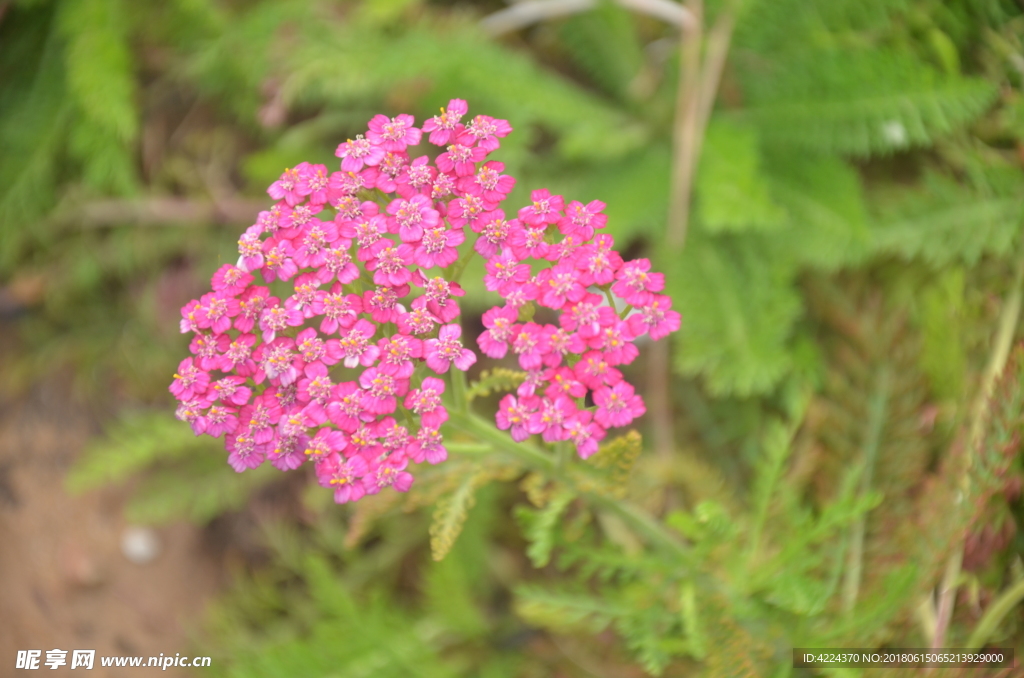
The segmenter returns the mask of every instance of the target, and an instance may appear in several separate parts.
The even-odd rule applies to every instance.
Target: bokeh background
[[[663,0],[600,1],[326,0],[7,0],[0,6],[0,675],[13,675],[17,649],[96,649],[99,654],[211,654],[214,666],[179,676],[445,676],[841,675],[791,668],[791,647],[1022,647],[1021,427],[1024,367],[1017,349],[1024,256],[1024,4],[1018,0]],[[204,292],[217,265],[235,259],[237,237],[270,202],[265,187],[301,160],[336,166],[333,150],[377,113],[429,116],[456,97],[516,128],[495,156],[519,182],[508,204],[520,206],[534,187],[608,205],[609,229],[627,255],[650,257],[665,276],[684,328],[672,340],[646,346],[629,375],[649,402],[639,433],[604,456],[620,472],[615,491],[668,525],[693,549],[686,566],[654,554],[620,522],[558,495],[544,479],[455,457],[404,497],[380,497],[341,509],[302,472],[231,472],[218,441],[196,439],[175,417],[167,385],[188,344],[178,332],[179,307]],[[431,559],[429,525],[455,505],[463,531],[444,560]],[[472,329],[489,300],[469,285],[463,323]]]

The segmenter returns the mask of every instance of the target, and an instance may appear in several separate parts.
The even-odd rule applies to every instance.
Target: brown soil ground
[[[121,514],[127,491],[113,488],[72,497],[64,490],[64,477],[73,459],[98,428],[81,406],[73,405],[59,384],[38,384],[30,394],[14,402],[0,400],[0,677],[33,675],[15,669],[17,650],[42,650],[43,663],[48,649],[68,650],[67,664],[57,671],[70,671],[71,649],[96,650],[95,669],[85,675],[98,677],[143,675],[202,676],[203,669],[101,668],[99,657],[114,655],[148,656],[181,654],[191,656],[205,605],[221,587],[222,571],[218,554],[205,547],[201,529],[182,524],[157,529],[162,549],[154,561],[138,566],[121,555],[120,539],[126,524]]]

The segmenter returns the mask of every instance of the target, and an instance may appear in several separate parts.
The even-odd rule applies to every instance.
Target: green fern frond
[[[573,59],[595,83],[611,96],[621,100],[626,97],[630,84],[643,63],[644,57],[637,33],[633,16],[625,9],[610,2],[603,2],[594,10],[576,15],[565,21],[559,32],[564,45]]]
[[[118,483],[158,462],[179,460],[192,455],[223,454],[222,442],[212,438],[195,436],[188,425],[173,418],[165,411],[127,417],[112,426],[104,438],[88,446],[69,474],[67,480],[69,489],[80,492],[107,484]]]
[[[773,231],[766,237],[774,257],[791,260],[800,265],[828,271],[860,261],[867,254],[869,241],[867,210],[859,176],[850,165],[838,158],[802,153],[775,153],[767,154],[765,168],[774,199],[788,211],[789,218],[784,226]]]
[[[550,561],[555,538],[555,532],[557,525],[563,514],[575,497],[575,493],[563,489],[554,493],[547,505],[537,510],[533,510],[524,506],[517,507],[516,516],[522,526],[524,535],[528,543],[526,552],[535,568],[545,567]]]
[[[666,276],[667,290],[685,321],[677,337],[677,368],[687,374],[702,374],[712,394],[742,396],[765,392],[775,386],[791,368],[793,359],[786,344],[793,324],[800,311],[800,302],[792,287],[793,268],[787,263],[767,260],[765,249],[752,237],[722,237],[712,238],[693,232],[679,261],[673,263],[663,262],[663,269],[672,273]]]
[[[1024,217],[1024,200],[1015,195],[983,197],[948,179],[933,174],[927,180],[923,191],[913,194],[892,206],[870,228],[871,248],[876,252],[894,255],[907,259],[919,259],[938,268],[957,261],[972,265],[983,256],[1006,254],[1018,239]]]
[[[590,595],[548,591],[532,587],[523,586],[516,589],[515,609],[517,614],[526,621],[541,627],[564,631],[582,629],[595,633],[602,631],[617,617],[629,614],[629,609],[604,600],[600,600]]]
[[[133,61],[128,42],[129,27],[126,8],[121,0],[71,0],[59,4],[58,24],[67,41],[66,66],[68,90],[83,117],[73,126],[69,147],[82,163],[85,178],[96,187],[126,193],[134,187],[135,179],[132,147],[138,134],[138,122]]]
[[[198,525],[204,525],[225,512],[239,509],[245,505],[256,490],[282,478],[280,473],[268,465],[239,474],[229,473],[222,449],[218,454],[193,456],[185,463],[170,469],[163,469],[145,478],[126,506],[125,515],[128,520],[144,524],[163,524],[183,519]]]
[[[773,230],[782,224],[786,216],[784,210],[777,205],[770,194],[767,174],[762,171],[759,145],[755,130],[747,126],[716,119],[709,125],[702,149],[699,170],[696,181],[697,201],[696,209],[702,227],[709,233],[728,232],[747,230]]]
[[[480,480],[477,474],[466,474],[453,492],[438,499],[429,531],[432,557],[436,561],[442,560],[451,549],[462,530],[469,511],[475,503],[475,491]]]
[[[512,391],[521,384],[526,377],[526,372],[505,368],[496,368],[483,371],[478,379],[468,386],[466,394],[467,400],[471,403],[475,398],[488,396],[495,391]]]
[[[774,77],[751,78],[748,88],[751,95],[751,106],[739,116],[756,125],[766,143],[821,153],[835,153],[865,156],[918,146],[926,146],[970,122],[988,108],[997,93],[993,84],[984,80],[959,77],[944,77],[908,53],[874,49],[814,52],[777,63]]]
[[[420,96],[434,101],[456,96],[469,100],[492,115],[516,120],[519,129],[542,128],[558,134],[558,149],[566,159],[595,160],[618,158],[640,147],[648,136],[645,127],[554,73],[539,68],[531,59],[485,39],[473,23],[453,20],[444,22],[422,21],[404,30],[400,39],[352,23],[336,30],[314,29],[289,52],[290,74],[283,90],[292,101],[300,95],[303,101],[319,100],[343,104],[357,97],[374,97],[413,81],[427,83]],[[377,58],[367,61],[364,55],[372,51]],[[494,79],[494,73],[501,73],[501,79]],[[519,134],[522,142],[529,135]]]

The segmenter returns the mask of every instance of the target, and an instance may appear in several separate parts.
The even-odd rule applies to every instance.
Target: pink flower
[[[298,267],[294,260],[295,251],[290,241],[284,239],[278,240],[272,238],[263,242],[264,256],[264,265],[260,270],[266,282],[270,283],[277,279],[285,281],[289,280],[298,272]]]
[[[520,264],[513,254],[511,250],[504,250],[500,255],[491,258],[485,265],[487,273],[484,278],[485,288],[491,291],[497,291],[500,295],[505,296],[514,289],[519,287],[531,278],[531,272],[529,264]]]
[[[367,472],[368,468],[364,459],[359,456],[354,456],[344,461],[339,454],[332,454],[317,462],[316,467],[316,473],[320,486],[334,490],[334,502],[342,504],[352,501],[356,501],[364,496],[366,491],[361,479]]]
[[[504,170],[504,163],[491,161],[483,164],[475,176],[465,176],[460,178],[457,183],[460,190],[473,195],[482,197],[487,203],[496,204],[504,200],[515,186],[515,178],[500,173]]]
[[[422,425],[427,428],[438,429],[448,418],[447,410],[442,404],[441,396],[445,390],[445,385],[443,381],[434,377],[428,377],[423,380],[421,387],[410,392],[406,397],[404,403],[405,407],[421,417]]]
[[[195,366],[192,358],[186,358],[178,365],[178,370],[174,375],[174,380],[169,388],[170,392],[179,400],[190,400],[206,392],[210,382],[210,374]]]
[[[383,286],[398,286],[406,284],[412,279],[412,272],[409,267],[413,260],[414,248],[407,244],[402,244],[396,247],[391,240],[380,240],[370,248],[371,257],[367,262],[366,269],[374,272],[373,280],[375,284]]]
[[[414,263],[424,269],[436,267],[447,267],[456,261],[458,257],[457,247],[464,242],[465,236],[461,229],[447,229],[441,223],[436,226],[425,229],[422,234],[422,238],[416,245],[413,257]]]
[[[485,159],[512,129],[506,121],[478,115],[465,126],[466,102],[455,98],[423,127],[431,142],[446,147],[433,165],[426,154],[411,160],[407,148],[423,138],[411,115],[373,117],[367,133],[338,146],[341,171],[305,162],[287,170],[267,191],[276,200],[239,239],[239,263],[223,265],[211,278],[212,291],[182,307],[180,329],[191,334],[190,357],[181,363],[170,388],[179,403],[175,414],[197,433],[224,437],[230,465],[240,472],[268,460],[281,471],[294,469],[313,459],[318,479],[342,504],[390,486],[405,492],[413,483],[409,462],[441,463],[448,455],[439,428],[449,420],[443,379],[417,376],[422,365],[438,374],[471,368],[477,357],[461,341],[459,298],[466,293],[456,281],[424,274],[432,268],[463,271],[458,250],[472,230],[473,250],[485,257],[483,286],[505,298],[505,306],[487,311],[477,344],[490,358],[504,358],[511,347],[527,377],[501,403],[495,422],[518,442],[539,433],[547,443],[571,439],[583,458],[593,453],[608,427],[625,425],[643,413],[643,403],[615,366],[631,362],[638,353],[633,340],[645,333],[657,340],[678,328],[680,319],[662,292],[665,279],[645,259],[623,263],[609,235],[593,236],[607,221],[601,201],[569,203],[545,190],[533,191],[530,204],[509,221],[499,207],[516,185],[502,163]],[[558,324],[525,322],[535,311],[533,302],[555,310]],[[632,306],[632,314],[621,320],[615,303],[587,290],[592,285]],[[280,299],[254,283],[256,269],[280,291]],[[354,369],[353,380],[335,384],[332,378]],[[319,215],[326,207],[337,211],[331,221]],[[589,395],[595,406],[579,411]],[[413,283],[423,291],[410,295]]]
[[[211,284],[214,291],[222,293],[226,297],[236,297],[242,293],[254,280],[253,276],[245,271],[231,264],[224,264],[212,277]]]
[[[592,421],[593,416],[590,411],[584,410],[578,412],[563,424],[567,440],[573,441],[581,458],[586,459],[598,450],[599,443],[605,436],[605,430]]]
[[[226,447],[229,452],[228,462],[236,472],[240,473],[248,469],[258,468],[266,458],[266,444],[257,443],[248,428],[226,436]]]
[[[547,326],[541,326],[531,321],[518,328],[511,341],[513,352],[519,356],[520,366],[525,370],[536,370],[542,366],[544,355],[550,351],[550,337],[554,328]]]
[[[477,223],[480,218],[493,216],[487,210],[487,205],[481,196],[466,195],[451,201],[448,205],[448,221],[454,227],[460,228],[468,224],[476,232],[481,231]],[[504,214],[498,209],[497,213],[502,219]]]
[[[459,137],[460,143],[471,143],[475,140],[479,147],[489,153],[499,148],[498,138],[503,138],[513,131],[508,121],[478,114],[466,128],[464,134]]]
[[[626,322],[617,320],[615,323],[603,328],[600,334],[594,338],[587,341],[591,348],[601,348],[605,359],[610,365],[629,364],[639,355],[639,351],[633,342],[634,336]]]
[[[539,291],[538,303],[553,309],[560,309],[568,302],[577,302],[586,295],[586,286],[581,283],[581,276],[572,266],[564,263],[560,263],[553,267],[540,271],[537,276],[537,284]]]
[[[604,227],[607,223],[607,216],[602,213],[606,206],[602,201],[594,200],[584,206],[580,201],[572,201],[566,208],[566,216],[558,221],[559,231],[564,235],[575,234],[585,241],[591,240],[595,230]]]
[[[539,421],[531,421],[540,403],[540,399],[534,396],[526,396],[518,399],[509,393],[500,401],[496,419],[497,427],[501,430],[509,430],[514,441],[521,442],[525,440],[532,434],[540,433],[543,429]]]
[[[306,460],[304,452],[309,441],[309,437],[303,433],[298,433],[287,435],[282,431],[275,439],[267,453],[268,458],[273,466],[279,470],[284,471],[294,470],[300,467]]]
[[[359,319],[353,327],[342,333],[342,337],[339,343],[346,367],[354,368],[358,365],[367,366],[372,365],[376,360],[379,354],[379,349],[369,342],[375,332],[375,326],[364,319]]]
[[[484,354],[495,359],[500,359],[504,357],[507,351],[508,343],[516,329],[515,322],[518,317],[518,313],[515,309],[507,307],[501,308],[495,307],[484,313],[482,320],[487,329],[479,336],[477,342]]]
[[[271,298],[261,313],[259,325],[264,342],[272,342],[278,332],[282,332],[289,327],[296,327],[302,325],[304,321],[303,313],[297,309],[290,309],[279,305],[279,299]]]
[[[263,249],[263,241],[259,238],[262,234],[262,229],[257,226],[251,226],[240,238],[238,242],[239,259],[236,267],[245,272],[250,272],[262,267],[264,262]]]
[[[353,262],[348,250],[350,243],[346,238],[341,246],[330,249],[324,252],[324,265],[317,274],[319,279],[324,283],[334,280],[344,284],[350,283],[359,277],[359,269]]]
[[[473,229],[481,234],[473,248],[486,258],[493,257],[505,244],[510,232],[509,222],[505,220],[501,209],[481,216],[478,225]]]
[[[582,273],[580,279],[583,285],[606,285],[613,281],[616,273],[623,263],[620,255],[612,249],[614,240],[611,235],[603,234],[598,236],[593,244],[581,247],[576,258],[576,269]]]
[[[471,350],[464,348],[460,340],[462,329],[458,324],[449,324],[440,328],[438,339],[428,339],[424,345],[424,355],[428,366],[438,374],[446,373],[453,362],[457,369],[465,371],[476,362],[476,356]]]
[[[341,168],[344,172],[358,172],[363,169],[364,165],[371,166],[377,165],[384,158],[385,149],[372,143],[361,135],[357,135],[355,140],[350,139],[337,147],[335,155],[342,159]]]
[[[511,248],[517,259],[521,261],[530,258],[541,260],[547,256],[549,245],[545,240],[546,234],[545,228],[541,227],[536,228],[523,225],[517,220],[510,220],[508,224],[509,228],[506,244]]]
[[[482,161],[487,156],[487,149],[456,143],[448,146],[446,152],[439,155],[436,161],[437,167],[443,172],[449,174],[453,173],[459,177],[471,175],[475,172],[475,163]]]
[[[355,382],[342,382],[334,387],[333,397],[327,405],[326,410],[330,421],[344,431],[351,433],[357,430],[360,425],[363,412],[362,404],[363,392]]]
[[[364,486],[367,494],[375,494],[384,488],[389,486],[400,492],[408,492],[414,480],[413,475],[404,470],[408,464],[408,457],[403,453],[393,453],[382,460],[376,459],[369,462],[367,473],[364,477]]]
[[[430,333],[439,320],[423,306],[414,306],[414,309],[408,313],[400,313],[396,321],[399,331],[405,334],[413,334],[418,335]]]
[[[622,380],[622,374],[608,363],[601,351],[589,351],[573,366],[573,370],[578,380],[590,389],[595,390],[605,385],[613,385]]]
[[[245,386],[246,380],[243,376],[228,376],[218,380],[212,384],[209,395],[213,396],[215,400],[217,400],[226,405],[242,406],[248,404],[252,392],[251,389]]]
[[[576,375],[570,367],[558,367],[547,369],[541,378],[549,384],[545,390],[545,396],[550,399],[557,399],[563,397],[567,397],[575,399],[585,397],[588,391],[587,387],[577,379]]]
[[[255,373],[257,368],[252,356],[252,350],[257,338],[251,334],[240,334],[226,349],[217,366],[223,372],[235,372],[238,376],[246,377]]]
[[[461,118],[468,110],[467,102],[460,99],[451,99],[446,109],[442,107],[440,116],[435,116],[429,120],[425,121],[422,128],[423,132],[429,132],[429,142],[442,147],[458,134]]]
[[[197,363],[200,369],[207,371],[218,369],[221,363],[223,353],[227,350],[231,342],[229,337],[225,334],[215,335],[197,332],[190,343],[190,351],[197,359]]]
[[[417,158],[403,168],[395,178],[396,192],[403,198],[408,199],[418,194],[429,197],[431,192],[434,180],[437,174],[437,170],[429,164],[429,156],[422,156]]]
[[[303,201],[303,197],[298,191],[299,175],[295,169],[286,169],[279,179],[272,184],[268,189],[268,194],[275,200],[284,200],[290,206],[296,205]]]
[[[326,405],[332,396],[334,387],[326,367],[323,363],[317,362],[306,365],[304,370],[305,378],[299,380],[297,384],[298,388],[297,396],[299,401],[305,405],[301,413],[315,424],[322,425],[327,419]]]
[[[562,328],[558,328],[553,331],[550,336],[550,350],[544,358],[544,363],[549,367],[557,367],[567,355],[581,355],[586,349],[586,345],[580,335],[575,333],[571,333]]]
[[[219,437],[227,433],[233,433],[238,429],[239,423],[237,417],[235,416],[236,410],[230,407],[213,405],[205,416],[205,423],[204,432],[213,437]]]
[[[327,252],[331,250],[332,246],[339,238],[337,226],[334,222],[324,222],[314,218],[306,228],[295,240],[297,247],[295,251],[295,262],[301,268],[319,268],[324,264]]]
[[[303,453],[306,457],[315,461],[326,459],[344,450],[347,443],[344,433],[330,428],[321,428],[312,439],[308,440],[306,448]]]
[[[594,420],[603,427],[610,428],[625,426],[646,412],[641,396],[635,394],[633,386],[622,380],[613,386],[600,388],[594,391],[594,401],[598,408],[594,415]]]
[[[385,373],[403,379],[408,379],[412,374],[415,368],[413,360],[422,357],[422,341],[413,337],[401,334],[397,334],[389,338],[383,338],[377,343],[380,351],[380,362],[379,369]]]
[[[424,228],[429,228],[437,226],[440,220],[440,214],[432,208],[430,199],[422,195],[417,194],[408,199],[400,199],[392,201],[387,208],[387,212],[394,216],[388,220],[388,232],[397,233],[403,242],[418,242],[422,237]]]
[[[627,319],[630,331],[636,336],[640,336],[645,332],[649,333],[652,340],[658,340],[679,329],[681,321],[680,313],[671,310],[671,297],[659,295],[654,295],[650,300]]]
[[[447,451],[443,444],[443,437],[437,429],[422,428],[417,435],[415,440],[409,447],[407,451],[414,462],[419,463],[426,461],[431,464],[442,463],[447,457]]]
[[[396,152],[405,150],[407,146],[419,144],[422,132],[414,126],[415,121],[412,115],[402,114],[390,119],[384,115],[376,115],[368,122],[369,131],[366,136],[371,143],[379,145],[386,151]]]
[[[323,284],[314,273],[303,273],[296,278],[294,285],[294,294],[286,299],[285,304],[286,309],[299,311],[305,320],[311,318],[315,315],[312,307],[317,297],[318,288]]]
[[[312,310],[314,314],[323,316],[320,326],[320,332],[331,335],[341,329],[348,329],[356,322],[358,315],[363,310],[361,297],[354,294],[344,294],[342,284],[335,282],[329,292],[318,290],[312,304]]]
[[[235,319],[235,328],[240,331],[246,333],[251,331],[255,325],[255,321],[259,318],[270,296],[268,287],[250,287],[239,297],[239,314]]]
[[[640,306],[647,302],[655,292],[659,292],[665,289],[665,277],[663,273],[650,273],[650,259],[636,259],[638,260],[625,262],[615,275],[615,284],[611,286],[611,293],[624,299],[635,306]]]
[[[423,296],[413,301],[413,308],[419,308],[422,304],[443,323],[450,322],[460,314],[460,308],[453,298],[465,296],[465,291],[458,283],[450,282],[439,276],[437,276],[426,280],[421,274],[419,278],[415,279],[416,284],[421,285],[425,288]]]
[[[301,195],[307,197],[311,205],[323,206],[328,200],[328,187],[329,179],[326,166],[318,164],[314,165],[303,163],[296,168],[299,173],[299,180],[297,186],[297,192]]]
[[[363,306],[364,312],[370,313],[374,321],[379,323],[390,322],[395,322],[406,309],[398,301],[400,297],[405,296],[408,292],[408,286],[404,285],[400,287],[379,286],[372,290],[367,290],[363,296]]]
[[[271,342],[262,344],[254,351],[253,356],[258,365],[254,378],[258,385],[268,378],[273,383],[287,386],[295,381],[301,372],[302,364],[301,356],[294,349],[294,340],[287,337],[279,337]]]
[[[577,413],[577,409],[573,401],[563,395],[553,399],[546,398],[542,399],[539,411],[531,415],[530,424],[530,430],[535,430],[541,433],[544,441],[551,443],[567,439],[568,436],[562,425]]]
[[[523,223],[533,226],[539,226],[557,223],[561,217],[560,212],[563,206],[563,196],[553,195],[546,189],[539,189],[531,192],[532,204],[519,210],[518,217]]]

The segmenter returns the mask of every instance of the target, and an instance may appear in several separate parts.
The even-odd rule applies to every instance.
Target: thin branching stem
[[[960,500],[961,506],[966,502],[970,487],[970,473],[974,458],[982,441],[984,433],[988,403],[998,378],[1005,368],[1016,329],[1019,322],[1024,291],[1024,256],[1018,262],[1013,286],[1001,312],[992,352],[973,404],[971,412],[967,446],[964,452],[964,461],[960,476]],[[946,634],[953,611],[962,566],[963,544],[957,544],[948,560],[938,592],[938,602],[935,616],[936,621],[931,640],[931,648],[943,648]]]
[[[862,499],[871,491],[873,476],[886,418],[890,393],[890,372],[884,365],[878,372],[875,392],[870,404],[867,431],[865,438],[863,452],[863,474],[861,480],[860,494]],[[852,527],[848,560],[843,589],[843,610],[848,615],[852,614],[856,603],[862,578],[865,532],[866,534],[866,514],[861,514]]]
[[[590,491],[578,489],[573,478],[559,468],[555,457],[529,443],[517,443],[509,438],[507,434],[496,429],[493,424],[471,413],[454,411],[449,413],[449,424],[460,430],[492,445],[497,452],[515,459],[529,468],[542,472],[575,490],[589,502],[616,515],[654,546],[671,554],[686,563],[692,562],[692,554],[684,544],[648,513],[630,504]]]

